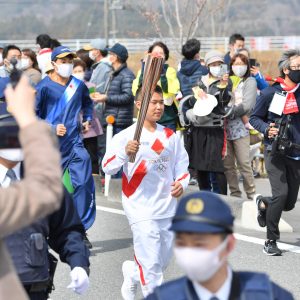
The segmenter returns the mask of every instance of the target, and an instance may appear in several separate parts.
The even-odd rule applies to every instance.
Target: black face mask
[[[289,80],[291,80],[295,83],[297,84],[300,83],[300,70],[293,70],[289,69],[289,74],[286,75],[291,79]]]

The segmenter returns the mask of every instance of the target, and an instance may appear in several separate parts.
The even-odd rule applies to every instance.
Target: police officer
[[[196,192],[183,197],[178,206],[175,217],[173,218],[171,230],[175,232],[175,243],[174,252],[177,263],[187,276],[167,283],[155,289],[153,294],[149,295],[146,300],[165,300],[169,299],[176,300],[200,300],[257,299],[265,300],[276,299],[289,300],[294,298],[291,294],[271,281],[267,275],[261,273],[245,272],[234,272],[228,264],[228,257],[233,250],[235,245],[235,239],[233,235],[233,224],[234,218],[228,205],[224,203],[218,195],[210,192]]]
[[[67,263],[71,268],[71,282],[69,286],[76,293],[81,294],[85,292],[89,285],[89,251],[83,240],[84,233],[84,229],[73,203],[71,197],[65,189],[63,202],[59,210],[35,223],[16,232],[5,238],[6,245],[12,258],[16,270],[23,285],[31,300],[39,300],[48,299],[48,294],[51,292],[53,284],[53,277],[57,261],[54,256],[48,254],[48,246],[59,254],[61,261]],[[0,186],[5,187],[9,186],[22,177],[22,166],[23,154],[21,149],[0,149]]]
[[[272,190],[272,197],[264,197],[258,194],[254,198],[258,211],[257,221],[261,227],[267,227],[267,238],[263,250],[264,253],[271,256],[279,256],[283,252],[277,247],[277,242],[280,238],[279,223],[281,217],[282,211],[289,211],[293,209],[297,200],[300,181],[300,104],[300,49],[291,49],[283,53],[279,61],[278,65],[281,76],[275,79],[275,84],[263,90],[257,100],[250,119],[251,125],[257,130],[264,134],[265,153],[264,154],[265,164]]]

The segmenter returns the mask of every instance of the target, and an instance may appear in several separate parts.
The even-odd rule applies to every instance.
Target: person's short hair
[[[142,88],[142,86],[141,86],[137,89],[135,97],[135,101],[141,100],[139,98],[141,94]],[[161,87],[158,85],[157,84],[154,90],[154,93],[157,93],[163,95],[163,91]]]
[[[33,63],[32,67],[38,71],[41,72],[38,66],[38,64],[36,54],[32,49],[26,48],[24,49],[22,49],[22,53],[30,58]]]
[[[36,43],[39,44],[41,49],[46,48],[51,48],[51,44],[52,40],[50,36],[47,34],[41,34],[36,37]]]
[[[159,41],[154,43],[149,47],[148,52],[148,53],[152,53],[153,49],[157,46],[161,47],[163,50],[165,57],[165,61],[167,61],[169,57],[169,50],[167,46],[163,42]]]
[[[231,45],[235,44],[236,41],[239,40],[245,41],[245,39],[242,35],[238,33],[235,33],[231,35],[229,39],[229,44]]]
[[[278,66],[280,73],[281,76],[284,77],[285,77],[283,70],[289,68],[290,66],[290,59],[295,56],[300,56],[300,49],[290,49],[284,52],[283,53],[280,59],[279,58]]]
[[[83,72],[84,70],[85,72],[87,67],[86,64],[83,60],[79,59],[75,59],[73,62],[73,68],[75,68],[79,66],[80,66],[83,68]]]
[[[247,71],[244,76],[244,78],[247,78],[251,76],[250,69],[250,63],[248,58],[244,55],[240,53],[236,53],[238,54],[235,54],[232,58],[230,62],[230,71],[229,76],[234,75],[232,68],[233,64],[237,58],[240,58],[247,66]]]
[[[79,49],[76,53],[77,57],[81,59],[86,65],[87,69],[90,69],[91,67],[94,63],[95,62],[91,59],[90,59],[89,55],[89,51],[84,49]]]
[[[103,50],[99,49],[100,52],[103,57],[106,57],[108,55],[108,51],[107,50]]]
[[[9,51],[12,50],[17,50],[21,53],[20,54],[22,53],[20,48],[18,46],[14,45],[8,45],[4,47],[2,54],[3,59],[7,58],[8,54]]]
[[[197,54],[200,52],[201,45],[199,40],[195,39],[189,39],[182,47],[182,55],[188,60],[192,60],[195,56]]]

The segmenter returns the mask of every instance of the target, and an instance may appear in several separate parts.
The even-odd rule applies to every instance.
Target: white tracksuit
[[[102,164],[104,172],[108,174],[116,174],[123,166],[122,191],[122,203],[132,231],[133,237],[136,267],[136,273],[134,277],[140,281],[144,296],[150,293],[154,288],[162,283],[163,279],[163,271],[167,266],[172,254],[172,250],[173,234],[168,230],[171,224],[171,220],[175,213],[177,204],[177,200],[170,195],[173,181],[179,181],[182,185],[184,189],[188,186],[189,178],[188,165],[189,161],[188,156],[180,139],[173,131],[158,124],[155,131],[151,132],[143,128],[140,141],[140,147],[134,163],[130,163],[128,157],[125,152],[125,147],[129,140],[133,140],[136,124],[133,125],[114,136],[110,145],[108,145]]]

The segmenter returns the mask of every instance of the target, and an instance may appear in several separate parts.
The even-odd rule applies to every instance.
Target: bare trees
[[[180,53],[181,47],[188,39],[199,35],[199,31],[203,29],[205,24],[205,28],[209,28],[208,23],[212,29],[209,35],[214,34],[214,18],[224,5],[224,0],[159,0],[157,1],[146,1],[140,4],[135,4],[135,7],[141,15],[143,15],[153,28],[156,33],[161,39],[165,39],[167,35],[172,40],[168,40],[168,43],[173,43],[174,48]]]

